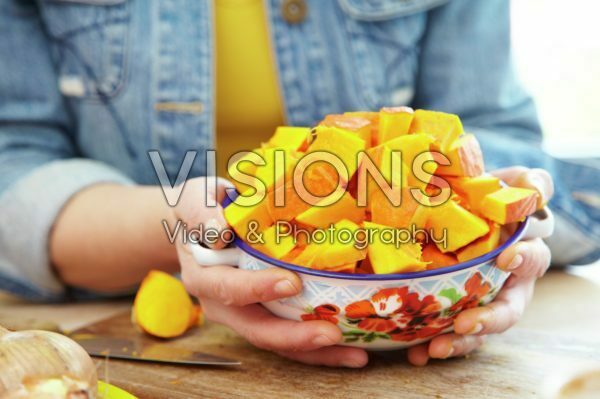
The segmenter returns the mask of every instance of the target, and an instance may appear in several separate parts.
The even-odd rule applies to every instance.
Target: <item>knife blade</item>
[[[70,337],[83,347],[90,356],[117,359],[187,365],[236,366],[242,365],[240,361],[235,360],[178,347],[161,343],[144,343],[129,339],[120,338],[81,333],[82,334],[72,334]]]

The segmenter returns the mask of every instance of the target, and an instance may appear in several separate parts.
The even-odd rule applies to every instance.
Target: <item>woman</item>
[[[221,160],[237,150],[252,148],[281,124],[313,126],[324,114],[402,104],[460,114],[467,129],[479,135],[490,168],[517,164],[554,169],[556,163],[539,150],[540,131],[532,102],[517,83],[510,64],[508,1],[500,0],[422,0],[418,2],[340,0],[336,1],[276,0],[183,1],[69,0],[31,2],[12,0],[0,4],[0,221],[0,281],[3,288],[39,301],[125,292],[135,286],[151,267],[180,273],[190,292],[200,298],[209,318],[228,325],[256,345],[306,363],[360,367],[368,362],[364,350],[336,346],[342,336],[336,327],[322,320],[299,324],[274,317],[255,303],[296,294],[302,288],[297,276],[284,270],[252,273],[228,267],[199,268],[179,240],[175,248],[168,241],[161,221],[183,220],[190,225],[226,226],[220,208],[204,208],[206,196],[220,197],[222,189],[206,193],[204,151],[217,147]],[[479,346],[486,334],[504,331],[516,322],[532,292],[535,279],[543,274],[551,261],[548,248],[539,238],[510,247],[500,257],[499,266],[515,273],[493,304],[463,313],[456,321],[456,331],[408,351],[411,363],[422,365],[429,359],[463,355]],[[535,188],[546,201],[553,195],[552,181],[546,171],[521,167],[499,172],[508,183]],[[190,178],[176,207],[168,207],[156,175],[163,168],[173,181],[180,171]],[[570,207],[586,214],[566,196],[554,204],[559,211]],[[200,159],[183,161],[187,150],[199,150]],[[158,151],[157,173],[147,154],[150,150]]]

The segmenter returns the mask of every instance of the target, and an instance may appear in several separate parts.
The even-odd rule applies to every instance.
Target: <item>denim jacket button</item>
[[[281,6],[281,10],[283,17],[285,21],[291,24],[296,24],[301,22],[305,19],[307,12],[307,5],[305,0],[284,0]]]

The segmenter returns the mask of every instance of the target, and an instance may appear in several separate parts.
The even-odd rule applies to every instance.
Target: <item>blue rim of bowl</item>
[[[253,248],[240,238],[236,236],[233,242],[235,246],[253,257],[272,265],[298,273],[321,277],[349,280],[374,281],[395,280],[402,280],[445,275],[447,274],[485,264],[494,259],[504,250],[519,240],[524,234],[526,229],[530,222],[527,216],[519,225],[514,233],[501,245],[492,251],[481,256],[452,266],[418,272],[390,274],[354,274],[313,269],[285,262],[272,258]],[[228,194],[222,202],[223,209],[236,199],[231,199]]]

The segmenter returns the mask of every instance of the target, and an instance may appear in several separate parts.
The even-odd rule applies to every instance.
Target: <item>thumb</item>
[[[192,235],[187,239],[197,242],[199,241],[212,248],[219,249],[227,245],[233,236],[228,226],[223,214],[223,209],[220,203],[225,197],[228,185],[224,183],[224,179],[217,179],[215,189],[215,182],[214,178],[196,178],[187,181],[184,185],[179,203],[173,209],[173,213],[176,224],[179,220],[186,224],[186,230]]]

